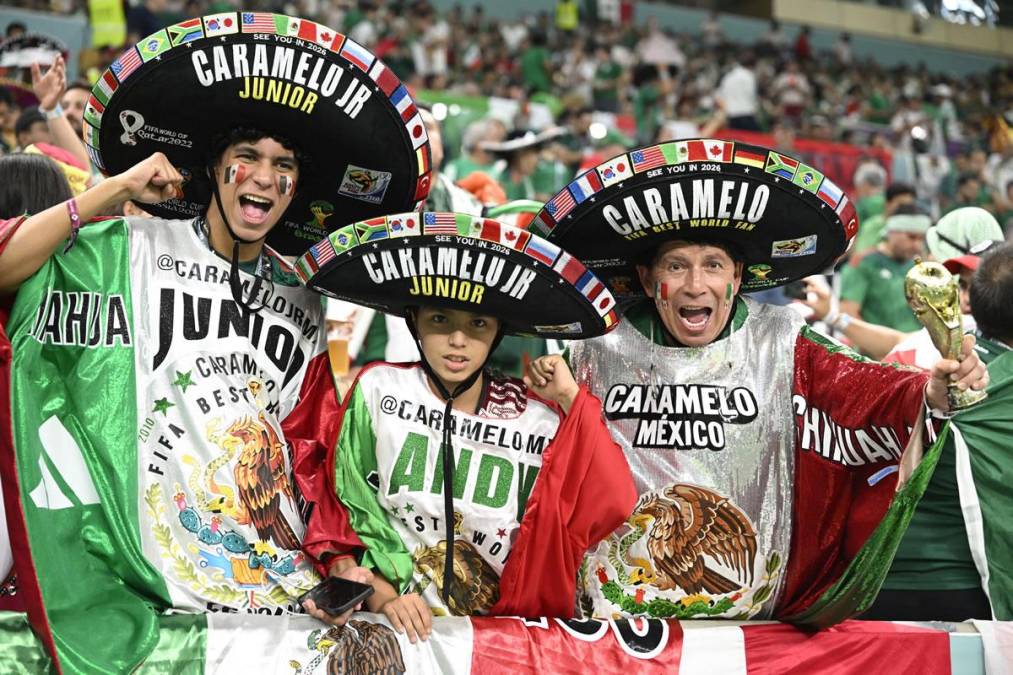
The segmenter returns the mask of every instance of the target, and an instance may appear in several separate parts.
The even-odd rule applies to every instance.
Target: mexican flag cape
[[[269,251],[260,259],[263,311],[242,313],[230,296],[228,262],[214,254],[193,222],[119,218],[86,226],[71,252],[54,254],[20,289],[6,327],[11,342],[2,352],[2,471],[5,501],[20,590],[35,630],[66,672],[129,672],[163,645],[164,612],[288,614],[301,611],[295,598],[320,579],[300,547],[308,502],[319,502],[310,469],[322,463],[333,440],[338,405],[326,354],[319,297],[292,283],[288,265]],[[330,500],[332,526],[343,528],[342,512]],[[248,294],[253,278],[244,272],[242,282]]]
[[[648,619],[579,622],[547,619],[436,617],[429,640],[412,645],[377,614],[355,614],[346,628],[328,628],[307,617],[210,614],[159,617],[160,639],[148,660],[134,672],[197,675],[208,673],[274,673],[280,675],[323,675],[327,673],[467,675],[562,673],[576,675],[589,672],[623,675],[633,672],[672,675],[758,675],[768,673],[831,673],[835,675],[862,675],[885,672],[918,673],[922,675],[965,675],[982,671],[960,666],[980,662],[979,637],[902,624],[851,621],[814,633],[777,623],[742,624]],[[45,672],[50,662],[18,614],[0,614],[0,662],[17,665],[25,674]],[[1001,664],[1002,654],[991,654],[986,643],[985,656]],[[978,628],[1004,631],[1000,623]],[[999,640],[1010,638],[1008,628]]]
[[[982,587],[989,599],[994,619],[1013,622],[1013,523],[1010,518],[1013,508],[1010,486],[1013,482],[1010,449],[1013,435],[1013,351],[1006,345],[979,336],[976,349],[988,368],[990,378],[989,397],[980,404],[956,415],[950,425],[955,452],[957,480],[961,507],[972,556],[982,581]]]

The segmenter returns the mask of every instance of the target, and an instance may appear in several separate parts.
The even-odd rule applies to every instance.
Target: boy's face
[[[419,338],[424,356],[437,376],[450,391],[469,377],[485,362],[499,327],[499,321],[493,317],[464,311],[431,307],[423,307],[418,310],[415,319]]]
[[[230,146],[224,151],[216,168],[216,180],[224,212],[229,224],[239,238],[253,241],[265,237],[279,220],[291,203],[299,174],[299,168],[294,152],[285,148],[273,138],[262,138],[255,141],[240,141]]]

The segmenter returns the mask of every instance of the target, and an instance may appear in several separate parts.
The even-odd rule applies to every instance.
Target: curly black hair
[[[255,142],[265,138],[271,138],[280,144],[286,149],[294,153],[300,172],[305,174],[310,163],[310,157],[294,142],[282,134],[267,131],[251,126],[235,125],[224,131],[214,135],[211,140],[208,159],[208,166],[212,167],[218,164],[224,152],[231,146],[240,142]]]

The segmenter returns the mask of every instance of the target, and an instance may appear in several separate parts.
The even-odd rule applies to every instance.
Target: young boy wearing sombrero
[[[872,602],[911,512],[927,481],[937,456],[933,450],[915,472],[926,407],[947,411],[946,383],[983,389],[988,375],[966,340],[961,361],[939,361],[928,376],[871,362],[810,329],[791,309],[756,303],[739,292],[775,287],[828,268],[844,253],[858,229],[853,207],[840,189],[816,169],[784,154],[738,143],[701,139],[657,145],[623,154],[578,177],[536,217],[537,228],[592,268],[626,305],[625,319],[611,335],[573,344],[569,357],[577,379],[603,400],[606,418],[629,460],[641,496],[632,518],[588,555],[582,590],[584,612],[598,616],[773,618],[825,627],[855,614]]]
[[[320,580],[301,548],[308,502],[317,501],[307,477],[335,439],[337,403],[327,358],[321,297],[301,287],[283,255],[299,255],[336,224],[313,212],[354,219],[413,207],[427,193],[429,156],[424,128],[401,84],[370,52],[321,25],[279,15],[230,12],[183,23],[156,33],[125,52],[97,83],[85,114],[85,136],[93,161],[111,177],[82,195],[25,219],[0,254],[0,289],[18,293],[7,328],[12,340],[13,452],[2,455],[11,493],[20,497],[12,528],[32,623],[66,670],[132,671],[167,634],[159,629],[161,612],[299,614],[298,596]],[[157,217],[89,220],[109,213],[124,199],[140,201]]]
[[[370,365],[360,373],[342,407],[339,440],[328,462],[328,482],[346,509],[357,540],[343,541],[338,549],[358,548],[359,564],[377,571],[369,609],[383,614],[412,640],[429,635],[432,613],[460,615],[572,616],[576,575],[582,552],[625,519],[634,501],[632,481],[622,454],[602,421],[600,402],[576,383],[560,356],[537,358],[524,381],[486,371],[487,358],[505,334],[522,333],[574,339],[602,334],[614,324],[614,299],[599,281],[565,252],[527,232],[487,219],[462,214],[425,212],[389,216],[348,226],[324,241],[326,263],[317,269],[317,246],[296,265],[311,288],[405,318],[423,356],[418,363]],[[315,541],[317,524],[326,532],[335,529],[315,513],[304,543],[316,557],[326,557],[330,534]]]

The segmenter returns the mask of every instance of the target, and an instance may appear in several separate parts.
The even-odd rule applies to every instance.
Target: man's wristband
[[[59,118],[63,116],[63,110],[61,105],[57,103],[52,110],[47,110],[39,106],[38,111],[44,115],[47,120],[54,120]]]

